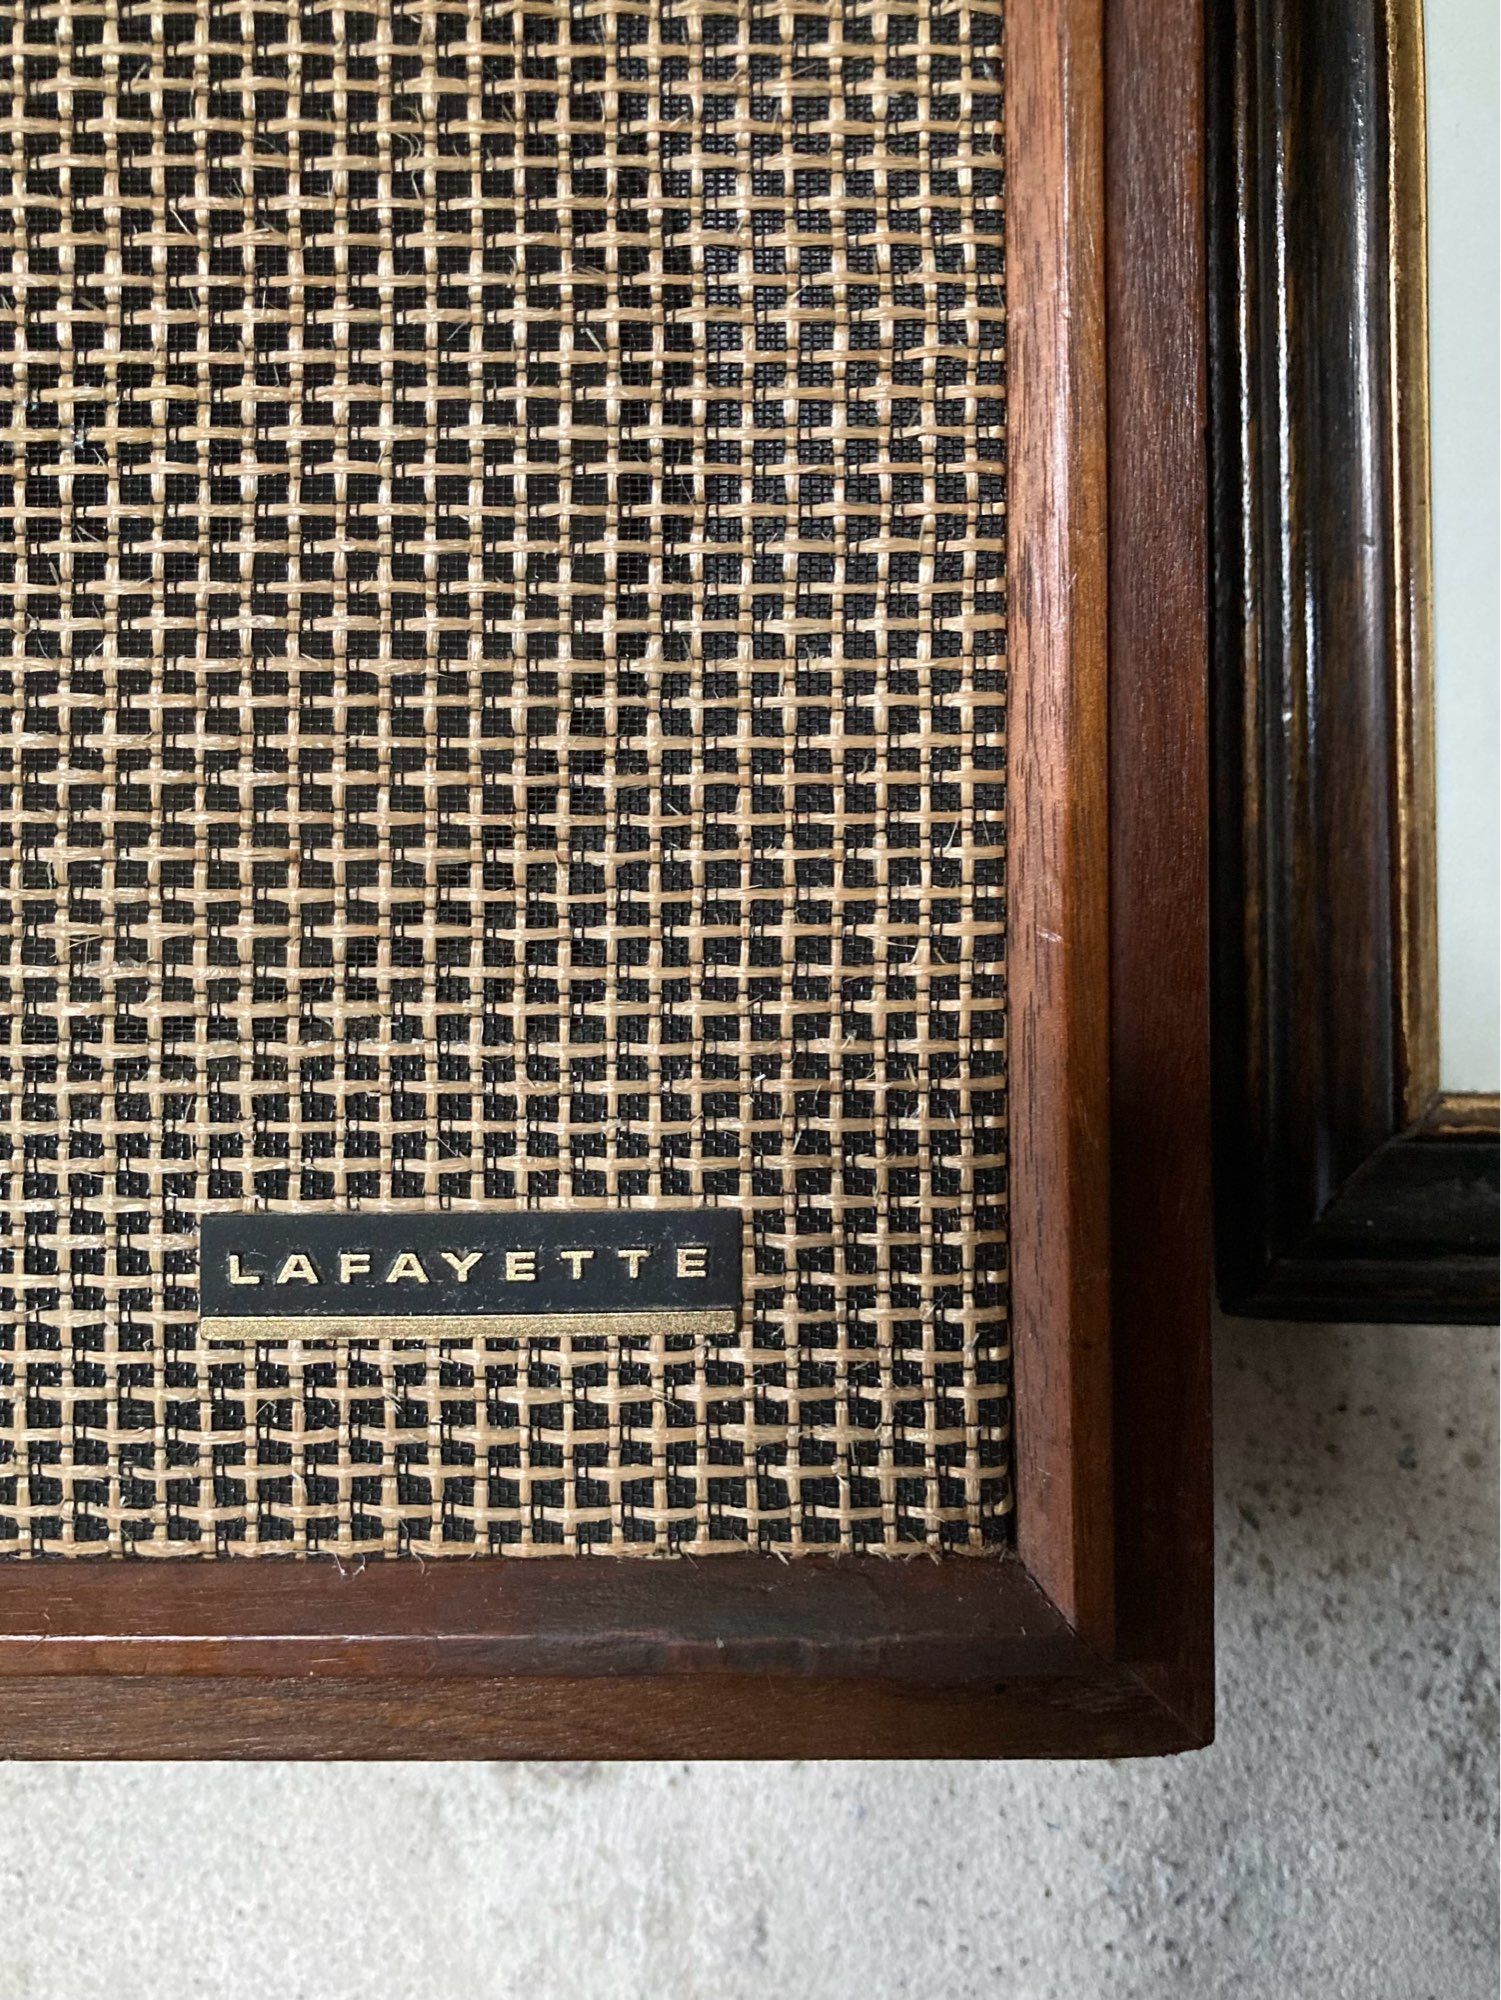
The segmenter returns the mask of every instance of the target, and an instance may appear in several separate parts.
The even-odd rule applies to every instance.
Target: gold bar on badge
[[[456,1315],[237,1315],[204,1317],[199,1330],[208,1344],[233,1345],[288,1344],[310,1341],[436,1340],[465,1342],[493,1338],[621,1335],[634,1338],[693,1335],[730,1335],[738,1331],[738,1313],[735,1309]]]

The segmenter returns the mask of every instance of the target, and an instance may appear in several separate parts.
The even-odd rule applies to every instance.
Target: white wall
[[[134,2000],[151,1993],[226,2000],[1033,2000],[1491,2000],[1496,1992],[1496,1343],[1492,1331],[1282,1328],[1239,1323],[1222,1328],[1218,1349],[1220,1740],[1207,1753],[1139,1764],[686,1766],[0,1767],[1,1992],[18,2000]]]
[[[1501,63],[1501,9],[1495,0],[1426,0],[1429,132],[1431,382],[1435,575],[1441,1070],[1446,1089],[1495,1091],[1501,1078],[1501,943],[1497,887],[1501,864],[1501,651],[1497,651],[1501,617],[1501,335],[1501,144],[1498,140],[1498,67]]]

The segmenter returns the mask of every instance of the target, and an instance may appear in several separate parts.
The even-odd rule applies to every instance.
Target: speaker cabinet
[[[66,1],[14,15],[0,197],[4,496],[4,1256],[0,1285],[0,1737],[56,1752],[670,1754],[1170,1748],[1207,1728],[1203,1339],[1203,464],[1197,28],[1189,6],[1115,5],[1110,73],[1091,9],[1055,0],[995,12],[963,0],[610,0],[381,6]]]

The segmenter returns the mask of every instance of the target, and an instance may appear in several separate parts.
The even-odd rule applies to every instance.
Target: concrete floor
[[[7,1767],[0,1774],[0,2000],[503,2000],[741,2000],[970,2000],[1114,2000],[1491,2000],[1496,1991],[1496,1340],[1493,1332],[1283,1329],[1232,1323],[1219,1336],[1221,1738],[1213,1751],[1163,1764],[1066,1765]]]

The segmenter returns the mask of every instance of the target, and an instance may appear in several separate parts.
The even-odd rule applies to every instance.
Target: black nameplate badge
[[[742,1217],[731,1209],[695,1211],[455,1212],[442,1214],[261,1212],[205,1215],[200,1232],[201,1331],[208,1341],[238,1344],[338,1339],[468,1339],[546,1334],[731,1334],[739,1323]]]

